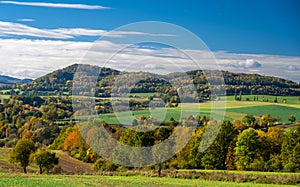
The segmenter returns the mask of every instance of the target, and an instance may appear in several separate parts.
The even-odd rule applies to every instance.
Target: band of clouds
[[[112,8],[98,5],[94,5],[78,4],[72,4],[60,3],[56,3],[38,2],[27,2],[9,1],[0,1],[1,4],[10,4],[15,5],[32,6],[42,7],[55,8],[60,8],[77,9],[95,10],[101,10],[110,9]]]
[[[121,37],[127,35],[138,35],[159,36],[168,37],[174,35],[167,34],[161,33],[163,34],[155,34],[147,33],[132,31],[111,31],[111,32],[104,30],[95,29],[75,28],[70,28],[48,29],[44,29],[33,27],[23,24],[19,23],[7,22],[0,21],[0,36],[26,36],[43,38],[60,39],[72,39],[79,36],[89,36],[98,37],[102,36],[113,37]]]
[[[36,19],[25,18],[21,18],[23,19],[19,19],[16,21],[23,22],[34,22],[35,20]]]
[[[45,40],[13,39],[0,39],[0,67],[6,67],[0,70],[0,74],[23,78],[37,78],[48,73],[75,63],[81,63],[81,59],[84,57],[86,53],[94,43],[90,42]],[[121,70],[131,63],[140,63],[139,67],[144,67],[144,69],[134,69],[136,66],[130,66],[132,71],[138,71],[143,70],[153,72],[164,72],[162,73],[174,72],[179,68],[185,70],[194,70],[196,66],[187,66],[189,59],[181,55],[184,53],[194,53],[204,69],[219,69],[207,57],[209,52],[189,49],[183,49],[180,51],[171,48],[151,49],[152,48],[126,48],[114,57],[106,66]],[[299,69],[300,57],[294,57],[273,55],[253,54],[237,54],[220,51],[213,52],[221,69],[222,70],[234,72],[254,73],[279,77],[300,82]],[[102,65],[97,63],[97,59],[107,59],[113,55],[113,49],[126,47],[124,44],[118,44],[108,41],[100,41],[94,51],[90,51],[88,63],[95,65]],[[259,67],[252,65],[256,62],[262,65]],[[247,65],[238,66],[242,62]],[[175,63],[178,67],[173,67]]]

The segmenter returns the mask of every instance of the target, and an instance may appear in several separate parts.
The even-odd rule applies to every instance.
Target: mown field
[[[91,186],[108,187],[114,186],[116,187],[120,186],[121,187],[129,186],[134,187],[155,187],[194,186],[198,186],[233,187],[248,187],[252,186],[257,187],[278,187],[283,185],[266,184],[244,183],[213,181],[193,179],[188,179],[168,178],[164,177],[160,178],[156,177],[134,176],[112,176],[90,175],[35,175],[31,174],[27,175],[21,174],[16,174],[0,173],[0,186],[3,187],[15,186],[30,187],[40,186],[47,187],[70,187],[68,186],[77,187]]]

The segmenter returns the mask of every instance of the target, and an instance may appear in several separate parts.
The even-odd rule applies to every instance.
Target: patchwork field
[[[184,103],[184,111],[191,114],[198,114],[207,116],[211,116],[215,119],[223,119],[222,115],[225,111],[224,119],[232,120],[235,119],[241,119],[246,114],[252,114],[259,117],[265,114],[269,114],[278,119],[283,123],[289,123],[288,119],[289,115],[295,115],[296,119],[300,121],[300,102],[298,97],[292,96],[283,97],[282,95],[277,97],[278,102],[274,103],[275,96],[261,95],[259,97],[259,101],[253,101],[254,96],[250,96],[244,95],[242,101],[235,101],[233,96],[223,97],[216,101],[210,102],[206,102],[197,104],[191,103]],[[112,114],[101,114],[100,119],[105,121],[111,124],[120,124],[119,120],[120,121],[129,125],[135,117],[137,120],[139,116],[150,116],[150,115],[159,119],[169,120],[171,118],[178,120],[180,117],[183,108],[181,103],[179,107],[173,108],[157,108],[148,110],[132,111],[134,118],[131,118],[131,113],[127,112],[116,112]],[[286,100],[286,103],[283,103],[282,100]],[[245,101],[248,97],[249,101]],[[261,101],[264,97],[265,101]]]

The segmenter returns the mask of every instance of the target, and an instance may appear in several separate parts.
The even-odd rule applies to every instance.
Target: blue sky
[[[245,69],[249,66],[257,73],[274,75],[274,71],[266,72],[265,68],[272,65],[266,59],[270,60],[275,58],[277,65],[285,59],[287,71],[293,71],[291,75],[277,75],[294,80],[300,79],[297,75],[300,68],[299,64],[300,48],[300,2],[296,0],[278,0],[270,1],[254,0],[250,1],[226,0],[218,0],[206,1],[192,0],[188,1],[176,0],[151,1],[139,0],[132,1],[124,0],[81,1],[77,0],[68,1],[64,0],[41,0],[37,1],[28,0],[26,1],[0,1],[0,38],[2,42],[2,48],[8,48],[8,41],[26,40],[30,42],[46,41],[69,42],[91,42],[99,38],[101,34],[126,24],[141,21],[163,21],[181,26],[194,33],[203,40],[210,50],[216,53],[216,57],[228,61],[227,67],[231,70],[242,61],[244,69],[238,69],[237,71],[249,72]],[[34,77],[39,75],[30,75],[20,71],[20,75],[7,71],[2,71],[1,74],[10,74],[15,76]],[[74,34],[74,28],[84,29]],[[263,66],[255,66],[256,62]],[[13,59],[7,59],[14,63]],[[132,35],[128,33],[124,35]],[[30,54],[22,54],[25,56]]]
[[[162,21],[180,25],[186,28],[201,37],[211,50],[225,50],[230,52],[247,53],[256,53],[300,56],[300,10],[300,2],[296,0],[292,1],[288,0],[263,1],[259,0],[247,1],[228,1],[224,0],[202,1],[197,0],[189,1],[176,0],[152,1],[138,0],[134,1],[122,0],[82,1],[65,1],[45,1],[43,2],[99,5],[112,8],[103,10],[94,10],[55,8],[40,7],[5,4],[0,4],[0,17],[2,21],[16,22],[18,20],[24,18],[37,20],[26,24],[28,25],[41,28],[70,28],[74,27],[110,30],[123,25],[139,21]]]

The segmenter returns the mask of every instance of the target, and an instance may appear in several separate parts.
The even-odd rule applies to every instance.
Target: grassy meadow
[[[164,177],[160,178],[156,177],[136,176],[113,176],[91,175],[37,175],[31,174],[27,175],[21,174],[14,174],[0,173],[0,186],[3,187],[15,186],[30,187],[40,186],[49,187],[55,187],[59,186],[62,187],[66,186],[67,187],[71,186],[75,187],[92,186],[106,187],[115,186],[125,187],[129,186],[134,187],[151,187],[155,186],[159,187],[190,186],[199,186],[230,187],[247,187],[251,186],[258,187],[278,187],[283,185],[267,184],[245,183],[214,181],[194,179],[188,179],[170,178]]]

